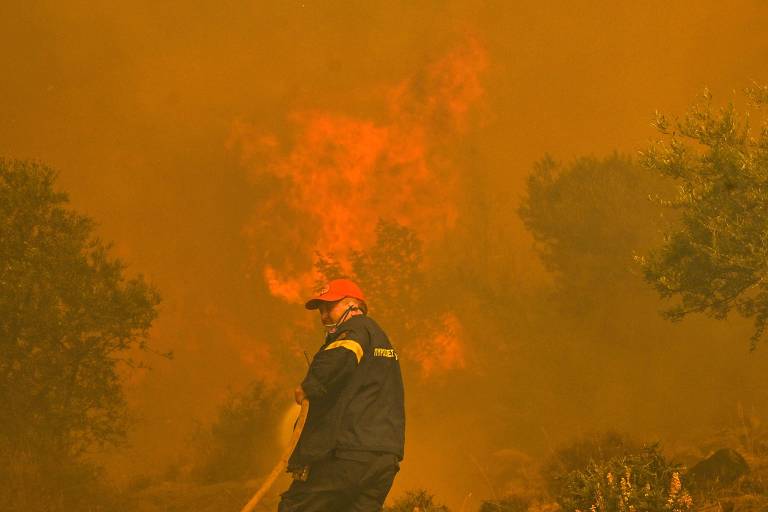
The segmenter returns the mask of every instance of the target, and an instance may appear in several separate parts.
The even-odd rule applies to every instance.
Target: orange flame
[[[387,94],[388,116],[385,122],[356,118],[335,113],[307,111],[292,115],[296,130],[294,142],[287,154],[280,154],[277,136],[261,134],[247,123],[237,122],[233,126],[231,143],[239,146],[244,160],[252,164],[257,156],[267,155],[267,165],[254,171],[254,177],[266,175],[281,182],[282,194],[263,203],[245,234],[258,231],[274,219],[277,208],[288,208],[293,223],[280,236],[291,238],[291,250],[303,263],[268,257],[264,277],[272,294],[288,302],[300,302],[301,291],[310,288],[317,278],[312,271],[313,258],[318,252],[334,255],[345,270],[349,265],[348,256],[351,250],[362,250],[374,243],[377,219],[393,220],[411,229],[425,242],[436,240],[455,224],[458,214],[456,206],[459,190],[457,170],[448,162],[438,158],[439,149],[452,137],[465,129],[471,108],[484,95],[479,75],[488,66],[485,51],[476,40],[469,38],[463,44],[417,74],[392,87]]]
[[[299,279],[284,279],[275,268],[269,265],[264,270],[264,278],[272,295],[282,299],[290,303],[303,303],[303,293],[311,284]]]
[[[422,377],[427,378],[437,371],[461,369],[465,368],[465,354],[463,336],[463,328],[459,319],[453,313],[447,313],[442,316],[440,328],[429,338],[418,346],[413,355],[414,359],[420,364]]]

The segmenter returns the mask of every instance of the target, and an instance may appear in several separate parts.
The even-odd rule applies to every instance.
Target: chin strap
[[[350,305],[344,312],[341,316],[338,321],[332,324],[324,324],[327,334],[331,334],[335,333],[339,325],[343,323],[347,318],[351,311],[358,311],[361,309],[355,305]]]

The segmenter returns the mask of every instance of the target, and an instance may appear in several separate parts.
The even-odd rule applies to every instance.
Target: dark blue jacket
[[[403,385],[398,356],[386,335],[374,320],[364,315],[356,315],[343,322],[334,334],[329,334],[321,348],[314,357],[302,386],[309,401],[309,412],[300,440],[289,461],[289,471],[304,466],[329,455],[335,450],[391,453],[403,459],[405,422]]]

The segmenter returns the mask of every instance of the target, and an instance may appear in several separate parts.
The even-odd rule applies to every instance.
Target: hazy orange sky
[[[0,157],[40,160],[60,171],[59,186],[70,194],[73,207],[97,219],[100,233],[134,272],[145,274],[161,291],[163,302],[153,337],[156,348],[176,352],[176,360],[150,359],[154,371],[131,375],[126,386],[134,417],[130,449],[115,452],[112,473],[123,478],[168,462],[182,448],[195,420],[208,421],[229,388],[238,389],[254,378],[289,381],[301,377],[304,361],[297,355],[294,367],[286,367],[287,324],[315,325],[297,305],[272,295],[267,277],[278,274],[297,298],[308,291],[311,251],[334,246],[336,224],[317,224],[316,209],[338,193],[365,210],[359,244],[369,243],[375,216],[397,216],[425,238],[440,238],[463,224],[463,205],[473,202],[472,183],[489,185],[494,216],[493,236],[513,242],[515,252],[498,256],[525,289],[548,281],[516,212],[531,165],[546,153],[566,162],[580,155],[604,155],[616,150],[633,154],[655,136],[650,124],[655,110],[678,115],[707,86],[721,103],[754,81],[768,84],[768,3],[763,0],[724,2],[435,2],[325,2],[298,0],[274,2],[5,2],[0,8]],[[658,386],[668,381],[724,396],[697,405],[694,421],[707,419],[738,397],[765,405],[767,389],[760,376],[767,367],[765,349],[749,356],[742,326],[707,324],[709,356],[691,356],[683,340],[658,357],[665,359]],[[596,419],[555,389],[531,391],[532,400],[547,401],[547,422],[561,411],[577,418],[543,435],[536,414],[521,413],[505,446],[478,445],[479,454],[505,447],[540,453],[548,435],[561,440],[572,426],[630,428],[637,420],[622,413],[620,393],[605,398],[601,411],[616,411],[615,417]],[[451,436],[447,421],[433,420],[436,437],[414,430],[398,489],[431,482],[422,469],[452,458],[458,451],[429,444]],[[325,125],[327,138],[349,137],[345,147],[355,156],[349,180],[329,188],[338,159],[322,168],[311,138]],[[466,487],[433,485],[455,504],[473,488],[475,495],[487,494],[482,476],[465,460],[452,467],[448,462],[435,479],[466,482]],[[649,404],[640,423],[651,435],[661,436],[680,426]],[[365,158],[408,171],[409,180],[390,180]],[[617,347],[610,355],[621,369],[637,355]],[[629,379],[621,393],[631,392],[642,371],[616,370]],[[449,373],[457,379],[473,379],[472,362]],[[277,189],[275,180],[295,176],[293,188]],[[300,187],[310,171],[320,181],[317,187]],[[467,411],[467,424],[494,412]],[[670,338],[694,331],[670,325]],[[686,403],[680,396],[663,403],[666,408]],[[319,343],[320,330],[317,339],[299,341],[307,350]],[[680,372],[671,361],[690,357]],[[360,185],[372,187],[367,196],[356,191]],[[459,86],[444,77],[465,77]]]

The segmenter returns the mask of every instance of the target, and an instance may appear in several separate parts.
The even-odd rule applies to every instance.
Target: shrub
[[[573,472],[587,467],[592,463],[601,464],[611,459],[627,455],[630,453],[639,451],[642,447],[639,443],[617,432],[610,431],[604,433],[588,435],[557,449],[545,462],[541,472],[551,497],[556,497],[562,495],[565,489],[569,475]]]
[[[385,507],[383,512],[450,512],[446,506],[436,503],[433,495],[422,489],[415,490],[407,491],[405,495],[397,499],[392,507]]]
[[[615,457],[602,463],[591,462],[586,469],[573,471],[567,476],[563,494],[558,497],[558,502],[565,512],[686,512],[692,510],[692,500],[687,490],[683,488],[680,476],[681,467],[668,463],[660,453],[656,444],[641,450],[639,453]]]

